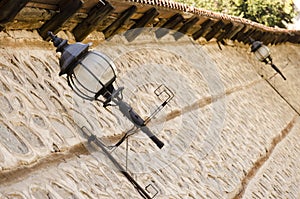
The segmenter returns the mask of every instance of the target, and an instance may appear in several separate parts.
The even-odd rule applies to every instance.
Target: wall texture
[[[156,149],[150,141],[139,132],[129,138],[129,158],[127,163],[129,172],[143,187],[151,183],[159,191],[158,198],[299,198],[300,175],[299,156],[300,152],[299,137],[300,122],[299,118],[300,106],[299,101],[300,71],[298,64],[300,54],[299,45],[284,44],[270,47],[274,62],[288,78],[286,82],[271,69],[255,60],[248,47],[237,42],[219,46],[215,43],[197,44],[186,38],[175,42],[172,36],[157,40],[150,31],[129,44],[122,36],[116,36],[111,40],[103,42],[93,48],[103,52],[114,60],[118,74],[118,84],[125,86],[124,99],[145,118],[159,102],[153,93],[154,89],[162,83],[169,87],[175,93],[175,97],[162,112],[148,126],[165,142],[165,147],[161,150]],[[84,126],[108,144],[114,143],[131,125],[113,106],[106,110],[99,103],[84,101],[74,95],[67,85],[64,77],[59,77],[58,57],[50,43],[43,41],[36,32],[18,31],[0,32],[0,98],[1,102],[0,119],[0,198],[136,198],[140,197],[129,182],[117,171],[107,157],[98,148],[89,145],[79,129]],[[122,145],[112,153],[121,164],[125,165],[125,144]],[[88,38],[95,41],[102,36],[96,34]],[[68,34],[60,32],[61,36],[68,38]],[[155,193],[151,188],[149,195]]]

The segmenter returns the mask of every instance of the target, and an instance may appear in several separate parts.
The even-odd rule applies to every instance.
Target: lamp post
[[[97,100],[102,102],[104,107],[110,106],[112,102],[123,114],[127,118],[134,124],[135,129],[140,130],[144,133],[161,149],[165,144],[157,138],[146,125],[173,97],[174,95],[171,90],[165,87],[159,89],[155,91],[156,95],[166,94],[167,97],[163,103],[148,117],[145,120],[135,112],[129,104],[123,101],[123,97],[122,93],[124,86],[117,89],[114,88],[113,84],[116,79],[115,66],[109,58],[99,52],[88,50],[89,46],[88,44],[83,44],[78,42],[74,44],[68,44],[68,41],[58,37],[51,32],[48,32],[55,47],[57,47],[57,52],[61,52],[61,56],[59,61],[60,67],[60,75],[66,74],[68,83],[69,85],[76,94],[84,99],[91,100]],[[101,100],[101,95],[105,100]]]
[[[254,39],[250,38],[251,46],[251,52],[253,52],[258,60],[265,63],[266,64],[270,64],[273,69],[282,76],[283,79],[286,80],[286,78],[278,68],[275,64],[274,66],[272,59],[270,55],[270,51],[268,47],[262,44],[264,43],[260,41],[255,41]]]
[[[67,80],[68,84],[77,95],[87,100],[97,100],[102,102],[104,107],[111,105],[117,106],[120,112],[134,124],[134,128],[125,134],[125,136],[113,147],[117,147],[132,134],[132,131],[140,130],[144,133],[161,149],[165,144],[157,138],[146,125],[157,113],[163,109],[174,96],[173,92],[163,85],[159,86],[154,93],[158,96],[162,95],[167,97],[162,104],[157,107],[151,115],[144,120],[141,116],[138,115],[128,103],[124,102],[122,92],[125,87],[122,87],[115,89],[113,84],[116,79],[115,66],[111,60],[100,52],[92,51],[88,51],[89,45],[77,42],[79,43],[72,44],[68,44],[68,41],[58,37],[51,32],[47,32],[55,47],[57,47],[56,51],[61,53],[61,56],[59,60],[60,70],[59,75],[67,74]],[[126,170],[121,166],[106,148],[102,141],[91,133],[87,141],[93,141],[96,145],[100,147],[107,156],[114,164],[117,168],[133,185],[144,199],[152,199],[157,195],[158,191],[156,192],[154,196],[150,197],[146,191],[135,181],[127,171],[127,164],[126,166]],[[148,191],[149,184],[145,189]],[[86,136],[90,133],[83,133]],[[126,150],[128,150],[127,145],[126,146]]]

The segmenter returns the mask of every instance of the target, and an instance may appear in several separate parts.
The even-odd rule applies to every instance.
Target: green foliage
[[[272,27],[277,26],[285,29],[287,23],[291,23],[293,18],[297,15],[295,10],[293,0],[173,0],[175,1],[188,4],[193,6],[210,10],[236,16],[242,17]]]

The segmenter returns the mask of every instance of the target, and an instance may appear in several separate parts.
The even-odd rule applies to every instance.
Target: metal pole
[[[127,137],[126,142],[126,172],[128,168],[128,141],[129,137]]]

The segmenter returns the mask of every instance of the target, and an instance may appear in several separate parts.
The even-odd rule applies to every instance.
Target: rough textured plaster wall
[[[176,97],[151,126],[165,142],[165,149],[158,151],[147,139],[140,135],[130,139],[129,169],[136,180],[145,186],[152,181],[161,193],[156,198],[226,198],[241,197],[250,198],[280,197],[299,198],[299,167],[297,156],[300,152],[298,147],[299,133],[299,116],[259,74],[269,77],[269,81],[295,109],[299,110],[298,90],[300,86],[298,60],[300,46],[290,45],[271,47],[274,61],[283,71],[288,80],[284,82],[265,66],[254,59],[247,47],[236,43],[232,46],[223,46],[221,51],[215,43],[195,47],[187,38],[175,43],[171,36],[158,41],[150,35],[143,36],[130,45],[121,36],[95,47],[103,51],[115,61],[119,78],[118,83],[128,88],[124,95],[142,115],[149,114],[147,107],[152,107],[157,102],[151,91],[162,81],[176,93]],[[58,65],[54,49],[46,42],[41,41],[37,34],[23,31],[19,32],[2,33],[0,46],[1,54],[0,68],[1,74],[0,94],[1,100],[0,137],[0,198],[139,198],[138,194],[123,176],[115,170],[107,158],[100,152],[93,152],[80,143],[85,141],[80,135],[78,128],[84,125],[100,137],[116,135],[128,128],[128,122],[122,120],[117,111],[106,112],[99,104],[84,101],[73,95],[62,77],[58,77]],[[124,145],[112,153],[124,164]]]
[[[284,141],[278,145],[276,149],[272,155],[266,163],[257,174],[249,184],[246,190],[245,194],[245,198],[299,198],[300,196],[299,185],[300,187],[299,178],[299,169],[300,171],[298,160],[299,162],[299,120],[298,118],[294,127]]]

